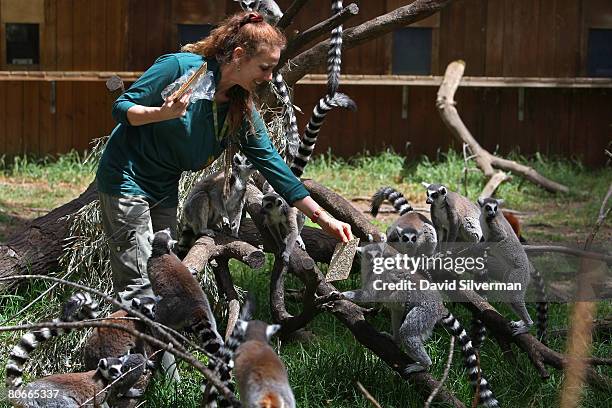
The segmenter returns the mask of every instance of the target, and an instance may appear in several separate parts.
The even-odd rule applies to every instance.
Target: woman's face
[[[252,57],[244,56],[238,62],[240,69],[237,73],[237,84],[249,91],[254,91],[255,88],[262,83],[272,81],[272,72],[279,60],[281,51],[279,47],[262,46],[256,55]]]

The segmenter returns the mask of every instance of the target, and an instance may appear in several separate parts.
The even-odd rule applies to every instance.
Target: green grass
[[[29,219],[37,217],[62,204],[78,196],[94,178],[95,172],[95,162],[85,162],[83,156],[74,151],[56,158],[32,159],[28,157],[15,157],[9,160],[5,156],[0,157],[0,241],[6,239],[11,231]]]
[[[417,387],[402,380],[373,354],[362,347],[339,321],[329,314],[323,312],[307,328],[315,334],[311,341],[275,341],[274,345],[286,364],[299,407],[371,407],[357,389],[354,382],[360,381],[384,407],[422,407],[425,396]],[[571,191],[568,195],[551,194],[516,177],[500,186],[497,196],[504,198],[510,207],[529,214],[524,225],[525,234],[531,241],[584,242],[612,178],[609,169],[592,171],[572,161],[535,156],[531,161],[515,155],[517,160],[533,166],[544,175],[569,186]],[[391,185],[402,191],[415,206],[424,206],[425,194],[421,182],[442,183],[464,194],[463,157],[452,151],[441,155],[436,162],[425,159],[411,162],[392,152],[371,156],[365,155],[347,160],[336,160],[330,154],[316,158],[308,167],[305,175],[331,188],[347,198],[371,196],[380,186]],[[52,208],[77,196],[93,178],[94,168],[73,153],[55,160],[35,161],[20,159],[8,163],[0,162],[0,234],[16,217],[31,218],[41,215],[26,208]],[[564,374],[551,368],[551,378],[546,382],[541,380],[524,354],[515,349],[516,362],[507,361],[497,344],[489,338],[483,348],[481,358],[483,369],[503,407],[549,407],[557,405]],[[0,296],[0,321],[10,318],[9,322],[34,321],[53,316],[71,290],[57,289],[27,312],[16,318],[11,317],[46,288],[48,283],[35,282]],[[181,362],[182,381],[178,387],[157,377],[146,393],[147,407],[196,407],[199,403],[200,374]],[[255,317],[269,322],[268,285],[272,258],[268,257],[267,266],[254,271],[232,260],[231,269],[236,284],[256,294],[258,306]],[[78,368],[79,354],[68,350],[78,350],[84,336],[81,332],[70,336],[61,346],[50,345],[41,350],[39,363],[28,371],[47,372],[65,371],[63,355],[74,368]],[[453,365],[446,386],[469,407],[472,394],[456,343]],[[450,338],[444,330],[437,328],[426,347],[434,363],[431,372],[434,377],[440,378],[445,366]],[[586,387],[582,407],[612,407],[612,396],[608,393]],[[537,260],[538,269],[555,269],[559,276],[570,277],[575,264],[556,257]],[[553,303],[550,307],[549,330],[567,327],[570,305]],[[486,181],[478,171],[468,171],[467,194],[474,201]],[[612,353],[610,337],[595,336],[593,355],[608,358]],[[390,331],[388,313],[382,312],[368,319],[376,328]],[[18,340],[19,334],[0,334],[0,349],[5,356],[8,348]],[[357,273],[336,285],[342,291],[360,286]],[[451,311],[464,322],[470,322],[470,316],[461,305],[450,305]],[[598,318],[612,315],[612,302],[598,302]],[[564,336],[550,338],[550,346],[558,352],[565,348]],[[599,234],[599,243],[610,237],[609,221]],[[286,287],[293,290],[302,287],[296,279],[287,277]],[[301,305],[288,300],[289,312],[298,313]],[[513,313],[504,305],[497,305],[501,313],[510,317]],[[610,367],[597,367],[599,372],[612,376]],[[384,229],[386,221],[376,221],[377,225]]]

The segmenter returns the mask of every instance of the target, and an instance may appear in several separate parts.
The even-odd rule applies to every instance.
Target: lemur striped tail
[[[458,320],[449,312],[441,321],[451,334],[456,337],[461,345],[464,356],[465,364],[471,384],[476,389],[478,383],[479,395],[479,399],[481,404],[486,407],[499,407],[499,403],[494,396],[487,381],[484,377],[479,367],[476,352],[472,345],[470,338]]]
[[[388,187],[382,187],[373,195],[372,200],[370,214],[375,217],[378,213],[380,207],[385,199],[389,201],[398,212],[399,212],[400,216],[410,211],[414,211],[412,207],[406,199],[401,192],[398,191],[391,187],[387,186]]]
[[[244,340],[245,334],[245,326],[243,323],[251,319],[254,308],[254,300],[249,294],[246,301],[241,310],[240,315],[232,332],[225,345],[220,348],[218,354],[224,365],[211,366],[209,362],[208,368],[214,371],[229,389],[234,391],[234,385],[230,381],[230,372],[234,365],[233,358],[237,349]],[[209,404],[219,397],[214,389],[209,395],[208,400]],[[219,405],[225,407],[230,405],[227,400],[221,398]],[[226,372],[218,370],[222,369],[227,368]]]
[[[70,329],[52,328],[44,328],[26,333],[13,348],[9,355],[6,367],[6,384],[7,388],[12,389],[20,387],[23,382],[23,367],[29,358],[31,353],[43,342],[53,337],[70,332]],[[88,293],[83,293],[79,292],[74,295],[68,300],[64,306],[61,317],[53,319],[50,323],[69,322],[80,321],[86,319],[98,317],[98,303],[94,301]]]
[[[545,284],[542,276],[536,268],[532,266],[531,270],[531,274],[535,288],[537,301],[536,306],[537,316],[536,320],[537,338],[542,342],[546,341],[547,333],[548,303],[546,301],[546,297]]]
[[[337,91],[339,84],[339,78],[341,70],[341,61],[342,39],[343,27],[340,25],[331,31],[330,46],[328,52],[328,58],[327,62],[328,70],[328,95],[333,96]],[[340,12],[343,7],[343,0],[332,0],[332,16]]]
[[[471,334],[473,339],[473,346],[478,349],[480,349],[486,338],[487,331],[486,327],[482,321],[476,317],[472,321],[472,330]],[[474,280],[477,282],[485,282],[489,279],[485,270],[477,272]],[[483,290],[477,290],[476,293],[477,293],[486,300],[486,296]]]
[[[290,167],[297,178],[301,177],[314,149],[320,128],[328,112],[335,107],[341,107],[356,111],[356,104],[351,98],[344,94],[338,92],[332,97],[326,95],[319,100],[307,125],[297,153],[292,162]]]
[[[208,319],[202,319],[191,327],[191,331],[195,332],[203,348],[210,354],[207,368],[217,375],[228,387],[233,392],[233,386],[230,382],[231,374],[231,357],[226,352],[221,336],[212,326]],[[207,384],[202,386],[202,390],[205,394],[210,388],[207,398],[207,406],[212,407],[217,407],[216,400],[220,400],[220,406],[230,406],[229,402],[222,398],[216,389]]]
[[[291,101],[287,87],[281,74],[277,73],[273,78],[272,82],[277,92],[280,97],[285,108],[284,114],[284,118],[288,123],[286,126],[285,135],[287,146],[287,162],[291,162],[295,156],[299,146],[300,140],[298,126],[293,105]]]

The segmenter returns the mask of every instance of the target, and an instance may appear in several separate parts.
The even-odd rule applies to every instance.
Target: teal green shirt
[[[127,110],[136,104],[146,106],[161,106],[163,102],[161,95],[162,90],[192,68],[200,66],[204,60],[202,56],[190,53],[177,53],[162,56],[123,94],[114,102],[113,117],[119,123],[113,131],[101,158],[96,177],[99,191],[116,196],[142,195],[153,203],[160,202],[159,207],[172,207],[178,205],[178,184],[182,172],[188,170],[199,170],[208,166],[221,154],[225,147],[225,140],[216,140],[213,116],[213,102],[201,99],[189,105],[185,117],[132,127],[127,120]],[[271,143],[267,130],[259,113],[253,108],[252,117],[256,135],[246,135],[244,126],[240,136],[240,149],[272,186],[287,202],[292,203],[309,195],[302,183],[294,175]],[[218,104],[219,127],[222,127],[228,110],[228,103]],[[212,71],[218,84],[220,77],[219,64],[213,59],[208,59],[208,69]]]

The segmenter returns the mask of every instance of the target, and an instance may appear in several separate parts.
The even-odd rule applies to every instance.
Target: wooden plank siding
[[[432,28],[431,75],[442,75],[448,63],[456,59],[466,60],[466,75],[500,77],[573,77],[585,75],[588,28],[612,28],[612,3],[608,0],[463,0],[453,2],[439,13],[416,25]],[[44,0],[44,22],[40,27],[40,65],[34,69],[50,71],[141,71],[147,69],[158,56],[178,49],[177,24],[214,24],[227,13],[237,11],[239,6],[232,0],[108,0],[96,2],[81,0]],[[612,89],[536,89],[463,87],[457,93],[459,112],[474,136],[488,149],[502,152],[519,151],[525,154],[542,153],[582,157],[589,165],[602,165],[605,161],[602,151],[612,138]],[[111,101],[103,82],[53,82],[0,81],[0,155],[29,153],[39,155],[86,149],[92,139],[109,133],[114,125],[110,112]],[[461,148],[443,125],[435,108],[436,87],[353,85],[344,84],[340,88],[359,104],[359,112],[333,111],[328,116],[315,152],[331,151],[344,157],[365,151],[376,152],[389,146],[412,157],[425,154],[433,157],[450,146]],[[388,34],[353,49],[343,51],[343,74],[389,75],[392,67],[393,34]],[[311,0],[287,31],[289,36],[329,17],[331,12],[329,0]],[[410,4],[411,0],[359,1],[360,13],[345,24],[345,30],[398,7]],[[296,85],[296,102],[305,112],[297,118],[302,130],[325,87],[321,85]],[[25,68],[5,65],[4,21],[0,13],[0,62],[4,71]],[[519,120],[519,92],[524,94],[523,120]],[[287,8],[293,0],[278,0],[280,8]],[[325,73],[325,65],[320,65],[312,73]]]

